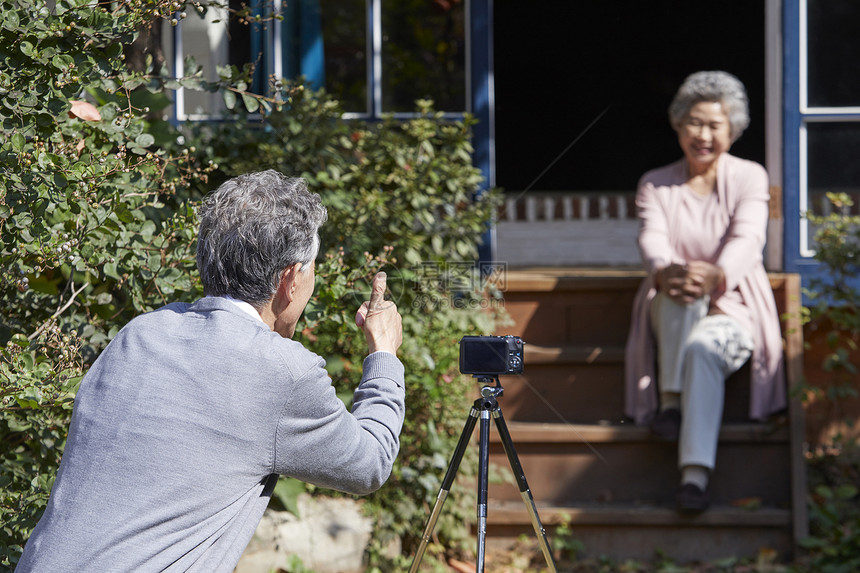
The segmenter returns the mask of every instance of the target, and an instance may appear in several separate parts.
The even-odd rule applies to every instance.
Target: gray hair
[[[319,249],[318,228],[327,220],[327,212],[318,194],[309,192],[305,179],[287,177],[273,170],[244,174],[229,180],[205,197],[199,211],[200,222],[196,258],[205,294],[213,296],[230,296],[257,306],[269,301],[277,289],[282,271],[298,263],[302,264],[301,271],[306,271],[315,259]]]
[[[735,76],[723,71],[699,71],[688,76],[678,90],[669,108],[669,117],[672,127],[677,131],[693,106],[700,102],[716,102],[721,104],[729,120],[731,136],[733,142],[737,140],[749,124],[748,98],[743,83]]]

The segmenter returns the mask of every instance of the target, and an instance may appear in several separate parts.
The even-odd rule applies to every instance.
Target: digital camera
[[[509,335],[505,336],[464,336],[460,341],[460,358],[459,365],[461,373],[466,374],[490,376],[514,374],[519,374],[523,372],[523,348],[524,342],[517,336]]]

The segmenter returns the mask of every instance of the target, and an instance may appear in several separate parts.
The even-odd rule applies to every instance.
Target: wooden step
[[[613,281],[608,280],[564,281],[559,280],[568,288],[556,291],[516,291],[511,285],[504,295],[505,308],[513,321],[512,325],[500,328],[499,334],[514,334],[523,338],[528,344],[543,345],[575,344],[599,346],[606,345],[623,346],[626,340],[636,286],[641,279]]]
[[[567,505],[614,501],[634,503],[671,503],[680,478],[677,466],[677,443],[652,436],[646,428],[627,425],[598,426],[594,425],[532,424],[511,422],[506,424],[534,498],[544,503]],[[711,478],[710,492],[715,503],[731,504],[744,500],[774,508],[785,508],[791,505],[792,494],[789,481],[783,478],[790,470],[790,437],[786,424],[726,424],[721,429],[716,470]],[[491,483],[488,488],[491,499],[505,501],[519,499],[519,493],[497,431],[493,428],[489,435],[491,463],[499,468],[493,474],[508,478],[507,483]]]
[[[644,561],[654,559],[659,552],[679,563],[714,561],[723,558],[755,558],[764,550],[772,551],[785,560],[792,554],[792,515],[790,510],[769,508],[748,509],[723,505],[712,506],[708,511],[694,517],[680,516],[669,504],[655,505],[609,503],[572,507],[542,504],[537,506],[537,512],[551,545],[555,539],[575,539],[584,546],[578,558],[594,558],[608,555],[619,561],[629,559]],[[533,544],[535,553],[539,555],[537,538],[524,502],[501,502],[491,501],[487,510],[488,562],[492,562],[495,555],[515,545],[521,549],[524,540]]]
[[[583,442],[595,444],[602,443],[632,443],[643,442],[666,443],[667,440],[653,436],[647,427],[629,424],[613,425],[588,425],[514,422],[506,419],[506,426],[515,444],[544,444],[561,443],[565,444]],[[776,418],[773,423],[756,423],[723,425],[720,431],[720,443],[745,442],[762,442],[785,443],[789,440],[788,430],[782,419]],[[494,426],[489,438],[491,443],[500,442],[499,437]]]
[[[747,508],[735,506],[714,506],[708,511],[696,516],[681,515],[670,506],[638,504],[605,503],[588,506],[582,505],[573,507],[536,505],[541,522],[545,526],[558,525],[564,523],[583,525],[612,525],[620,522],[641,526],[674,526],[694,524],[704,526],[723,526],[727,525],[783,527],[790,523],[790,512],[784,509],[764,508]],[[506,502],[494,502],[488,503],[488,520],[495,525],[517,525],[523,523],[531,523],[525,504],[514,501]]]
[[[616,345],[603,346],[572,344],[549,346],[530,344],[527,340],[524,349],[524,370],[522,376],[505,376],[501,381],[505,389],[504,397],[500,401],[509,420],[525,422],[548,422],[585,424],[603,422],[616,423],[624,419],[623,405],[624,347]]]

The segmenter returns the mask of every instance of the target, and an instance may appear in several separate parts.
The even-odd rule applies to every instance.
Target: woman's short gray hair
[[[200,220],[196,258],[205,294],[213,296],[230,296],[257,306],[271,299],[277,288],[283,270],[297,263],[302,263],[302,271],[307,270],[315,259],[319,249],[318,228],[327,220],[327,212],[318,195],[310,192],[304,179],[287,177],[273,170],[244,174],[229,180],[205,197],[199,211]]]
[[[749,117],[748,98],[743,83],[735,76],[723,71],[699,71],[688,76],[678,90],[669,108],[669,117],[672,127],[677,131],[693,106],[700,102],[716,102],[721,103],[730,123],[731,138],[733,142],[737,140],[749,124]]]

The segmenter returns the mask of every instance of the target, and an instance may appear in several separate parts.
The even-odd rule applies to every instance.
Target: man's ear
[[[288,267],[282,271],[281,277],[278,288],[278,294],[284,297],[287,302],[292,302],[295,296],[295,293],[298,287],[298,283],[297,278],[301,268],[301,263],[297,263],[289,267]]]

